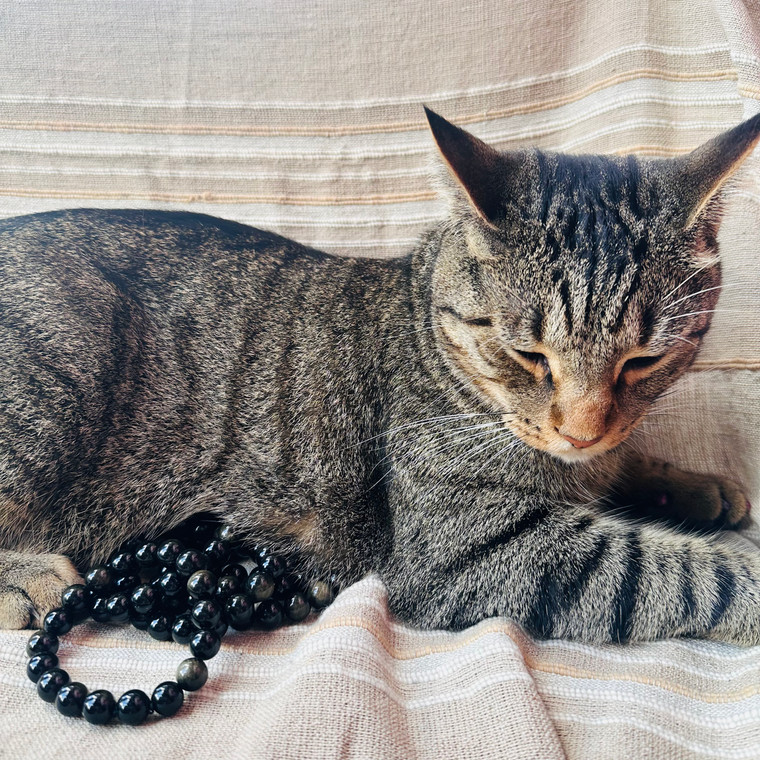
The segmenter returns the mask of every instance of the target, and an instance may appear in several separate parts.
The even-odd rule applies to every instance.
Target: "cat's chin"
[[[556,450],[552,450],[548,452],[565,463],[572,464],[581,464],[586,463],[610,450],[608,446],[593,446],[585,449],[579,449],[572,447],[568,449]]]

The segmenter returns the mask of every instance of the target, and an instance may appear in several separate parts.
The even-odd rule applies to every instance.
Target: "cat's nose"
[[[589,440],[577,439],[565,434],[560,433],[565,440],[569,441],[574,447],[580,449],[589,447],[599,442],[603,438],[603,434],[597,437]]]

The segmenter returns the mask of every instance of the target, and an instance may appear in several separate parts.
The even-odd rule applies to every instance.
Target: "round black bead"
[[[233,528],[228,524],[223,524],[216,529],[214,534],[216,538],[220,540],[228,543],[234,541],[235,535]]]
[[[147,615],[155,610],[159,605],[161,598],[160,593],[153,587],[149,584],[143,584],[134,589],[130,596],[130,606],[133,611],[141,615]]]
[[[279,602],[272,599],[261,602],[256,611],[256,618],[265,628],[272,629],[279,627],[282,623],[283,619],[282,608]]]
[[[192,527],[190,534],[194,545],[206,545],[215,533],[216,522],[206,520],[202,520]]]
[[[177,557],[176,564],[176,570],[181,575],[187,577],[200,570],[206,569],[208,565],[208,557],[203,553],[192,549],[184,552]]]
[[[227,632],[229,627],[226,621],[222,619],[220,619],[219,623],[215,626],[213,630],[217,635],[221,640]]]
[[[141,724],[152,710],[152,708],[150,700],[146,693],[138,689],[134,689],[126,692],[118,699],[116,712],[117,716],[122,723],[129,725],[136,725]]]
[[[147,542],[139,547],[135,552],[135,558],[138,564],[142,568],[148,568],[155,567],[159,561],[157,557],[158,545],[154,542]]]
[[[156,640],[163,641],[170,641],[172,637],[171,632],[172,622],[170,618],[165,615],[159,615],[151,620],[147,629],[150,636]]]
[[[234,628],[238,630],[245,630],[250,626],[254,610],[254,605],[251,597],[246,594],[235,594],[228,598],[225,605],[225,620]]]
[[[174,596],[185,590],[185,581],[183,577],[179,575],[176,571],[168,570],[161,575],[158,584],[163,594],[168,597]]]
[[[209,559],[209,565],[213,567],[217,567],[224,564],[228,559],[230,555],[229,544],[218,539],[212,539],[204,548],[204,552]]]
[[[108,598],[106,604],[106,610],[110,622],[117,623],[122,623],[127,621],[129,617],[129,601],[127,596],[123,593],[117,593]]]
[[[220,647],[221,641],[220,637],[213,631],[207,630],[202,630],[197,632],[190,642],[190,650],[195,657],[205,660],[210,659],[218,653]]]
[[[195,691],[201,688],[206,682],[208,678],[208,672],[207,665],[201,659],[195,658],[188,658],[180,663],[176,672],[176,677],[178,685],[185,691]]]
[[[102,623],[110,621],[110,615],[107,608],[108,598],[104,597],[97,597],[93,599],[92,608],[90,615],[94,621]]]
[[[221,570],[220,576],[234,576],[242,585],[246,582],[248,577],[248,573],[245,567],[240,564],[228,564]]]
[[[180,542],[174,539],[170,539],[160,544],[157,551],[157,557],[160,563],[168,567],[174,567],[178,556],[184,551],[184,548]]]
[[[220,621],[221,609],[218,603],[212,600],[204,599],[197,602],[193,607],[191,611],[191,618],[196,627],[203,630],[213,630]]]
[[[151,618],[150,616],[139,614],[130,609],[129,617],[129,621],[132,626],[138,630],[146,631],[148,628]]]
[[[67,672],[59,668],[55,667],[44,672],[37,681],[37,690],[38,694],[44,701],[52,703],[54,701],[59,690],[69,682],[69,676]]]
[[[208,599],[212,598],[216,590],[217,580],[216,576],[210,570],[201,570],[193,573],[187,581],[186,587],[187,591],[193,598],[200,599],[204,598]]]
[[[140,584],[140,579],[139,575],[133,574],[117,577],[113,582],[113,589],[128,594],[130,594],[132,590]]]
[[[281,555],[271,554],[263,559],[260,565],[261,569],[276,580],[286,572],[287,564],[285,560]]]
[[[301,592],[297,592],[284,602],[284,609],[286,617],[293,622],[299,622],[305,619],[311,611],[311,607],[309,603]]]
[[[61,597],[61,607],[73,615],[75,620],[80,621],[88,617],[90,613],[92,598],[91,592],[82,584],[74,584],[63,590]]]
[[[120,551],[113,554],[109,562],[110,568],[118,575],[127,575],[134,574],[138,569],[138,563],[133,553],[129,551]]]
[[[334,592],[331,584],[324,581],[316,581],[309,584],[307,592],[307,599],[314,608],[322,608],[331,604],[334,599]]]
[[[46,653],[54,654],[58,651],[59,643],[57,636],[42,630],[37,630],[29,639],[26,648],[26,652],[29,657],[39,654]]]
[[[265,558],[272,554],[272,548],[266,544],[256,543],[251,550],[251,556],[258,565],[259,565],[263,562]]]
[[[82,710],[87,693],[87,688],[82,684],[78,682],[70,682],[59,689],[55,699],[55,704],[58,711],[62,714],[69,717],[77,717],[81,715]]]
[[[171,629],[171,636],[174,641],[180,644],[188,644],[195,635],[198,629],[193,624],[189,613],[183,613],[176,617]]]
[[[44,672],[48,671],[57,667],[59,660],[54,652],[42,652],[32,656],[28,662],[27,667],[27,674],[30,680],[36,683]]]
[[[249,594],[255,602],[264,601],[272,597],[275,587],[275,583],[271,576],[263,572],[252,572],[247,581],[247,590]]]
[[[95,566],[87,572],[84,578],[86,587],[92,591],[96,595],[101,596],[107,594],[112,584],[112,574],[109,568],[102,566]]]
[[[154,711],[163,716],[167,717],[175,715],[181,707],[184,701],[184,694],[183,690],[177,682],[167,681],[158,685],[152,694],[151,701]]]
[[[63,635],[69,632],[73,626],[74,622],[73,615],[63,609],[59,608],[50,611],[44,616],[42,628],[47,632],[57,636]]]
[[[171,617],[189,610],[195,600],[182,593],[180,593],[172,597],[166,597],[162,600],[161,607],[161,611]]]
[[[280,600],[288,599],[299,589],[292,575],[286,574],[276,580],[275,585],[275,589],[273,593],[273,598]]]
[[[108,723],[115,716],[116,710],[116,703],[112,694],[106,690],[96,690],[87,695],[83,702],[82,715],[90,724],[101,725]]]
[[[242,585],[240,580],[234,576],[230,575],[224,575],[219,578],[215,592],[215,597],[223,601],[230,596],[234,594],[239,593],[243,590]]]

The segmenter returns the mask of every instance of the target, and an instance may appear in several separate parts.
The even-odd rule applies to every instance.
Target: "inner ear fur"
[[[510,159],[509,155],[501,153],[468,132],[452,124],[429,108],[424,107],[426,117],[439,152],[451,175],[464,193],[471,206],[476,212],[489,226],[496,228],[500,219],[504,217],[505,199],[505,188],[510,178],[516,171],[515,161]]]

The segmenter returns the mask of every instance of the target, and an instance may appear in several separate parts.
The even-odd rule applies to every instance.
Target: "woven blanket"
[[[431,142],[421,108],[422,102],[500,148],[529,145],[569,151],[675,156],[760,110],[760,4],[755,0],[500,0],[460,1],[236,0],[121,2],[117,0],[31,0],[0,5],[0,217],[72,206],[178,208],[222,216],[269,229],[337,254],[388,256],[401,254],[444,212],[428,181]],[[592,647],[560,641],[536,642],[506,619],[487,620],[462,633],[412,631],[392,620],[381,581],[372,576],[345,590],[321,617],[270,634],[235,634],[226,638],[205,689],[191,696],[179,717],[135,729],[119,725],[101,729],[62,717],[38,699],[24,673],[24,632],[0,632],[0,757],[146,758],[165,752],[224,758],[760,758],[760,650],[688,640],[619,647]],[[760,150],[732,183],[720,236],[726,288],[700,358],[678,389],[638,431],[636,446],[687,469],[721,473],[743,483],[753,502],[760,498]],[[149,688],[171,676],[183,650],[125,629],[90,625],[76,630],[61,644],[62,665],[92,688]]]

